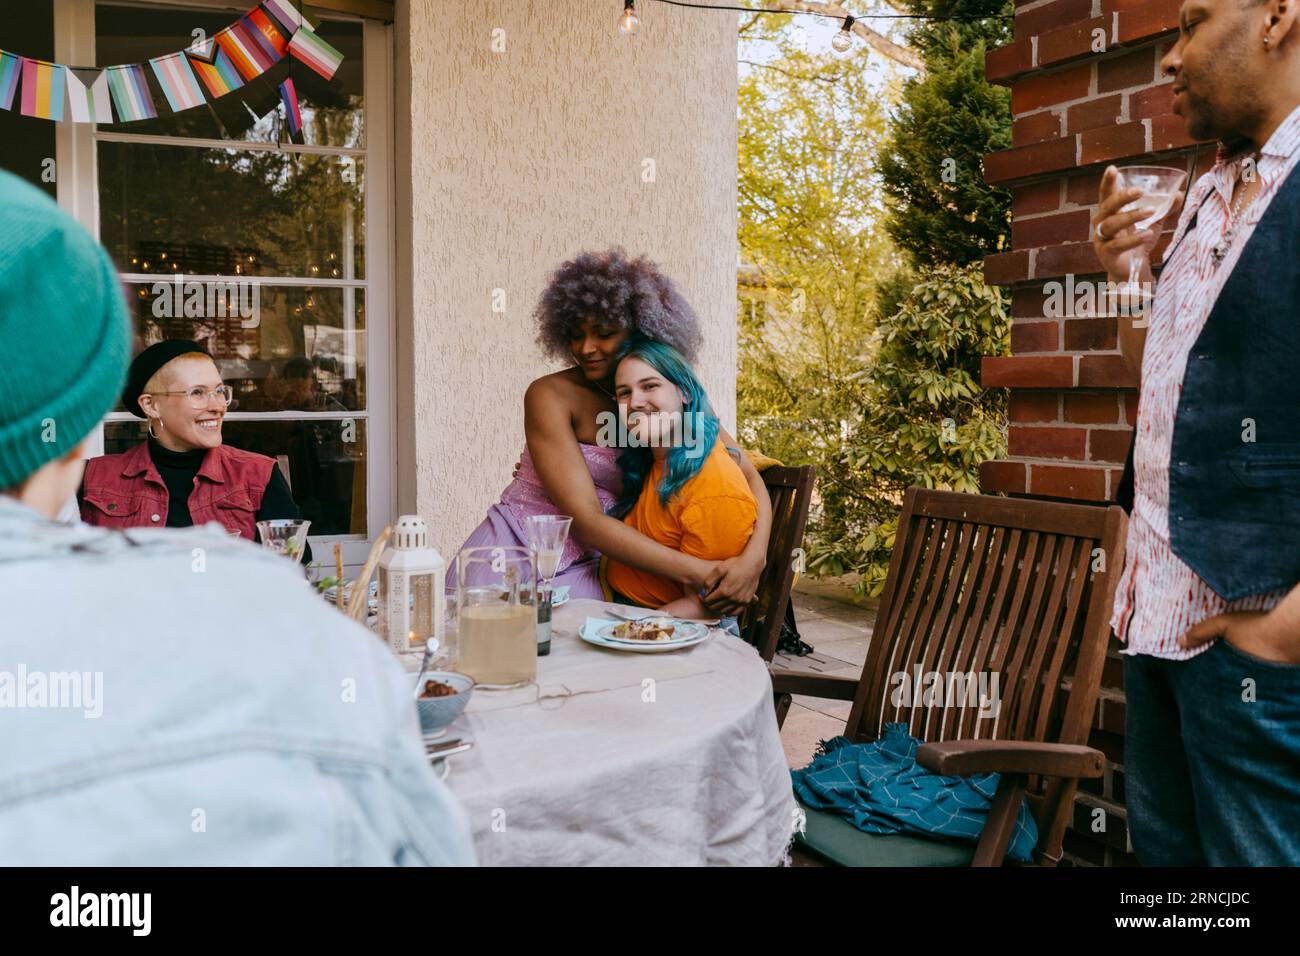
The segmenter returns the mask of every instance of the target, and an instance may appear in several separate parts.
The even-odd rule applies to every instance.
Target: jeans
[[[1142,655],[1125,656],[1126,724],[1125,760],[1128,827],[1133,848],[1141,864],[1149,866],[1300,866],[1300,666],[1269,662],[1241,652],[1221,639],[1208,650],[1189,660],[1173,661]]]
[[[721,619],[717,627],[732,636],[737,638],[741,637],[740,629],[737,616],[729,616]]]

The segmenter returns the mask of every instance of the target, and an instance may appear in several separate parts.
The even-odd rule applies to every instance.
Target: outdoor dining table
[[[775,717],[769,671],[753,647],[715,628],[702,644],[663,653],[620,652],[590,645],[576,635],[588,616],[612,619],[601,601],[574,599],[554,609],[551,652],[538,660],[536,681],[513,690],[475,690],[465,712],[448,729],[446,737],[472,739],[473,750],[448,758],[448,785],[468,812],[481,865],[778,865],[783,859],[796,821],[796,807]],[[419,669],[419,654],[402,657],[409,670]]]

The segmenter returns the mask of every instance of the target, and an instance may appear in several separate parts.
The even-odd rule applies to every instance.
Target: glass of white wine
[[[274,519],[255,522],[262,547],[275,553],[287,556],[295,560],[301,560],[307,538],[308,529],[311,523],[309,520],[284,519]]]
[[[517,546],[465,548],[457,556],[457,580],[455,625],[459,659],[458,670],[474,679],[477,688],[492,690],[518,687],[535,680],[537,660],[537,618],[535,569],[529,549]]]
[[[549,654],[552,632],[552,596],[553,582],[570,529],[572,518],[564,515],[534,515],[527,518],[525,522],[529,548],[537,570],[539,590],[538,642],[540,655]]]
[[[1120,169],[1117,186],[1119,190],[1139,189],[1144,194],[1123,207],[1122,212],[1130,212],[1142,207],[1150,207],[1153,211],[1150,216],[1134,224],[1135,231],[1143,231],[1163,222],[1186,183],[1188,172],[1177,168],[1154,166],[1133,166]],[[1139,303],[1143,311],[1149,305],[1150,291],[1144,290],[1141,280],[1143,265],[1147,263],[1148,253],[1140,247],[1129,252],[1129,278],[1117,291],[1122,299],[1131,303]]]

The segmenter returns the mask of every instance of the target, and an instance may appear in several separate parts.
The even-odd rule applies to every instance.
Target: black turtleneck
[[[207,454],[207,448],[181,452],[169,450],[149,436],[147,440],[149,455],[168,489],[169,503],[165,526],[176,528],[189,527],[193,524],[188,505],[188,499],[194,488],[194,480]]]

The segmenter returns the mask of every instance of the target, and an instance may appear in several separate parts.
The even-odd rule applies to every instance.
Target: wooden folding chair
[[[878,740],[886,723],[902,722],[922,742],[916,762],[941,775],[1000,774],[999,784],[977,846],[899,834],[868,835],[840,817],[806,808],[805,829],[796,842],[797,862],[848,865],[1001,865],[1014,830],[1017,813],[1026,793],[1039,831],[1034,861],[1049,866],[1058,862],[1079,779],[1101,776],[1104,755],[1086,746],[1110,632],[1109,619],[1115,588],[1123,567],[1126,517],[1120,507],[1100,507],[912,489],[906,493],[887,579],[860,679],[774,670],[773,681],[779,722],[796,694],[854,702],[843,733],[852,741]],[[918,668],[921,675],[938,674],[946,689],[953,674],[978,681],[978,674],[997,675],[1000,702],[995,715],[947,695],[905,695],[903,680],[914,688]]]
[[[798,557],[795,553],[802,545],[815,478],[814,466],[792,467],[773,466],[760,473],[768,490],[772,507],[772,524],[767,551],[767,562],[760,580],[757,601],[743,612],[740,623],[742,638],[758,650],[763,660],[770,663],[774,657],[794,580]]]

